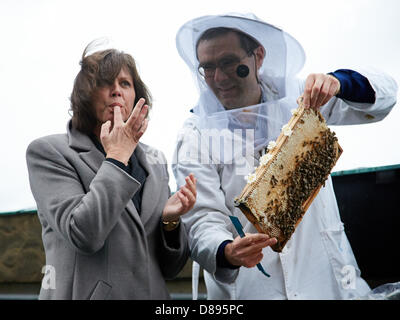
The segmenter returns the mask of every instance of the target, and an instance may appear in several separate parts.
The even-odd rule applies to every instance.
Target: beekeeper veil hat
[[[191,70],[197,73],[199,63],[197,58],[196,51],[197,43],[202,34],[209,29],[219,27],[231,28],[242,32],[254,39],[264,47],[266,54],[263,65],[258,72],[262,75],[266,75],[273,78],[282,78],[294,76],[302,69],[305,61],[305,55],[302,47],[297,40],[282,30],[270,24],[263,22],[253,14],[240,14],[235,13],[224,15],[215,15],[203,16],[189,21],[182,26],[177,33],[176,40],[177,49],[180,55]]]
[[[291,36],[279,28],[264,22],[252,14],[227,14],[225,15],[212,15],[200,17],[187,22],[179,30],[176,37],[177,50],[185,62],[192,71],[197,83],[200,95],[197,105],[193,108],[193,112],[200,117],[202,128],[214,128],[221,129],[225,128],[236,129],[240,128],[244,129],[252,126],[255,131],[255,145],[263,144],[268,139],[266,129],[273,123],[280,129],[282,120],[277,124],[277,116],[273,110],[275,107],[278,112],[282,112],[279,101],[288,106],[285,87],[286,80],[295,76],[303,67],[305,60],[305,56],[302,46]],[[270,90],[271,94],[259,104],[255,106],[248,106],[231,110],[226,110],[214,94],[198,71],[199,63],[196,50],[198,42],[203,33],[210,29],[219,27],[230,28],[244,33],[261,45],[265,51],[264,61],[258,72],[258,79],[262,88]],[[249,111],[248,115],[252,114],[257,117],[258,121],[243,121],[243,110]],[[286,118],[290,117],[290,112],[283,111]],[[267,106],[271,102],[273,106]],[[278,135],[277,131],[272,135]]]

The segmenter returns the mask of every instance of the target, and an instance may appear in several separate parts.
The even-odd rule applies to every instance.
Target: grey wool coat
[[[165,204],[170,195],[166,160],[162,153],[146,145],[139,143],[136,150],[138,160],[148,173],[144,186],[140,216],[131,199],[140,186],[139,182],[117,166],[107,161],[88,136],[72,128],[69,121],[67,128],[67,133],[48,136],[33,141],[28,147],[26,155],[31,189],[37,204],[38,214],[42,227],[42,236],[46,259],[46,266],[50,266],[55,278],[45,285],[43,281],[39,299],[170,299],[164,279],[174,278],[183,267],[189,255],[186,234],[183,224],[179,226],[179,246],[170,247],[162,227],[161,216]]]

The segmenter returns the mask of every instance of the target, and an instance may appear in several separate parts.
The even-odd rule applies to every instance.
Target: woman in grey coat
[[[165,279],[175,277],[186,263],[189,254],[185,228],[180,222],[180,216],[192,209],[196,198],[196,179],[192,174],[187,177],[185,186],[170,197],[166,159],[160,151],[139,142],[148,125],[150,94],[138,74],[134,60],[130,55],[113,49],[104,50],[87,55],[89,45],[83,53],[80,71],[76,77],[71,97],[72,118],[68,123],[66,133],[39,138],[31,143],[27,150],[27,162],[31,189],[37,205],[39,218],[42,226],[42,236],[46,258],[45,272],[39,298],[44,299],[169,299]]]

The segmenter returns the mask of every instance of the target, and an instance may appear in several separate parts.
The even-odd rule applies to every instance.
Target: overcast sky
[[[400,0],[338,0],[334,1],[316,0],[280,0],[172,1],[101,1],[81,1],[0,0],[0,33],[1,37],[0,66],[0,109],[3,116],[0,127],[0,212],[17,210],[36,206],[30,192],[25,157],[25,151],[30,141],[41,136],[64,132],[69,118],[69,98],[84,47],[92,40],[101,37],[109,37],[121,49],[131,54],[137,61],[140,74],[152,93],[154,100],[149,127],[141,141],[162,150],[171,162],[177,132],[188,115],[188,111],[196,102],[198,95],[190,72],[178,55],[175,45],[175,35],[180,26],[188,20],[203,15],[233,12],[253,12],[260,18],[285,30],[293,36],[303,45],[307,58],[305,67],[299,76],[305,78],[310,72],[327,72],[342,68],[374,67],[391,74],[400,84]],[[397,104],[388,117],[379,123],[369,125],[342,127],[334,127],[344,151],[336,166],[334,171],[396,164],[400,164],[399,131],[400,111]],[[175,190],[175,181],[170,169],[170,187]]]

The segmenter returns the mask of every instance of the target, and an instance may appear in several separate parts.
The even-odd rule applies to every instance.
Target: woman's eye
[[[125,80],[121,82],[122,87],[123,86],[130,87],[131,85],[129,81]]]

